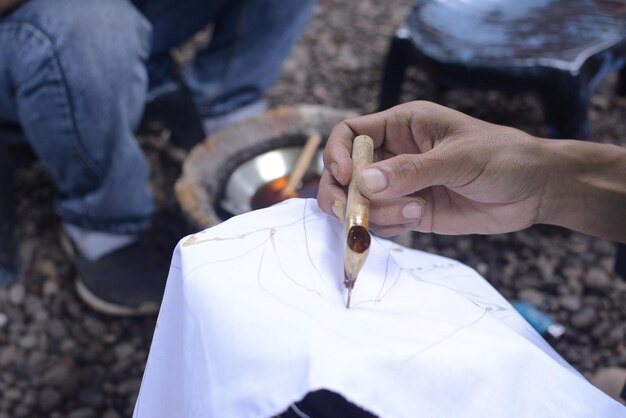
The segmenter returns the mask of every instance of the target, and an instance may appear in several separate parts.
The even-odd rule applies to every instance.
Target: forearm
[[[543,223],[555,224],[588,234],[626,243],[626,149],[618,146],[578,141],[544,140],[547,175],[547,183],[542,201],[539,221]]]
[[[12,10],[20,4],[24,2],[26,0],[0,0],[0,15],[4,15]]]

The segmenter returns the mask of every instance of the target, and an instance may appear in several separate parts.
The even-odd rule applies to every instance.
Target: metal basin
[[[314,105],[298,105],[300,106],[281,107],[254,118],[245,121],[208,138],[192,150],[184,162],[182,175],[178,180],[175,187],[177,198],[183,210],[190,220],[200,228],[206,228],[217,224],[231,216],[250,211],[252,195],[263,185],[290,173],[308,136],[314,132],[319,132],[324,139],[338,122],[356,116],[353,112]],[[323,165],[320,151],[317,155],[310,169],[312,173],[321,174]]]
[[[294,167],[302,149],[302,146],[292,146],[269,151],[259,155],[245,162],[235,169],[227,180],[219,201],[220,208],[233,215],[238,215],[252,210],[252,199],[258,189],[272,181],[289,175]],[[322,151],[318,150],[307,173],[321,176],[323,168]]]

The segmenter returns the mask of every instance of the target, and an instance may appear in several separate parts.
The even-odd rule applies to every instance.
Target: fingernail
[[[405,219],[417,219],[421,218],[422,214],[422,207],[419,203],[413,202],[412,202],[405,205],[402,210],[402,214]]]
[[[335,200],[333,205],[332,207],[332,211],[336,217],[340,220],[341,223],[344,223],[344,203],[340,201],[336,200]]]
[[[330,164],[330,171],[332,175],[335,179],[337,179],[338,173],[338,168],[337,163],[334,163],[334,162]]]
[[[373,193],[377,193],[383,191],[387,186],[388,182],[386,177],[382,171],[378,169],[374,168],[366,168],[360,171],[361,178],[369,191]]]

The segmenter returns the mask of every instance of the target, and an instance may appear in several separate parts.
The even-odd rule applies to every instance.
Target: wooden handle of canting
[[[369,207],[370,203],[368,199],[362,196],[358,190],[356,183],[356,176],[358,171],[370,165],[373,161],[373,151],[374,147],[372,138],[366,135],[361,135],[354,138],[352,149],[352,157],[353,167],[352,176],[348,190],[347,202],[345,216],[345,223],[346,233],[353,225],[359,225],[368,228],[369,222]]]
[[[314,133],[309,136],[301,153],[293,169],[287,184],[281,192],[281,198],[285,199],[290,197],[294,197],[296,189],[298,185],[306,173],[312,161],[321,142],[321,135],[318,133]]]

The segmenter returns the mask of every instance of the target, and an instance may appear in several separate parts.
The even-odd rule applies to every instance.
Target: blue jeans
[[[146,99],[147,81],[146,65],[150,57],[158,57],[208,23],[214,22],[214,35],[208,47],[200,51],[184,75],[202,114],[206,116],[223,114],[256,100],[277,79],[284,59],[306,25],[315,0],[135,0],[134,4],[127,0],[30,0],[14,11],[0,18],[0,123],[20,123],[31,148],[51,173],[59,190],[58,213],[64,221],[89,230],[126,234],[138,233],[148,225],[154,210],[152,196],[148,186],[149,167],[133,135],[141,118]]]

